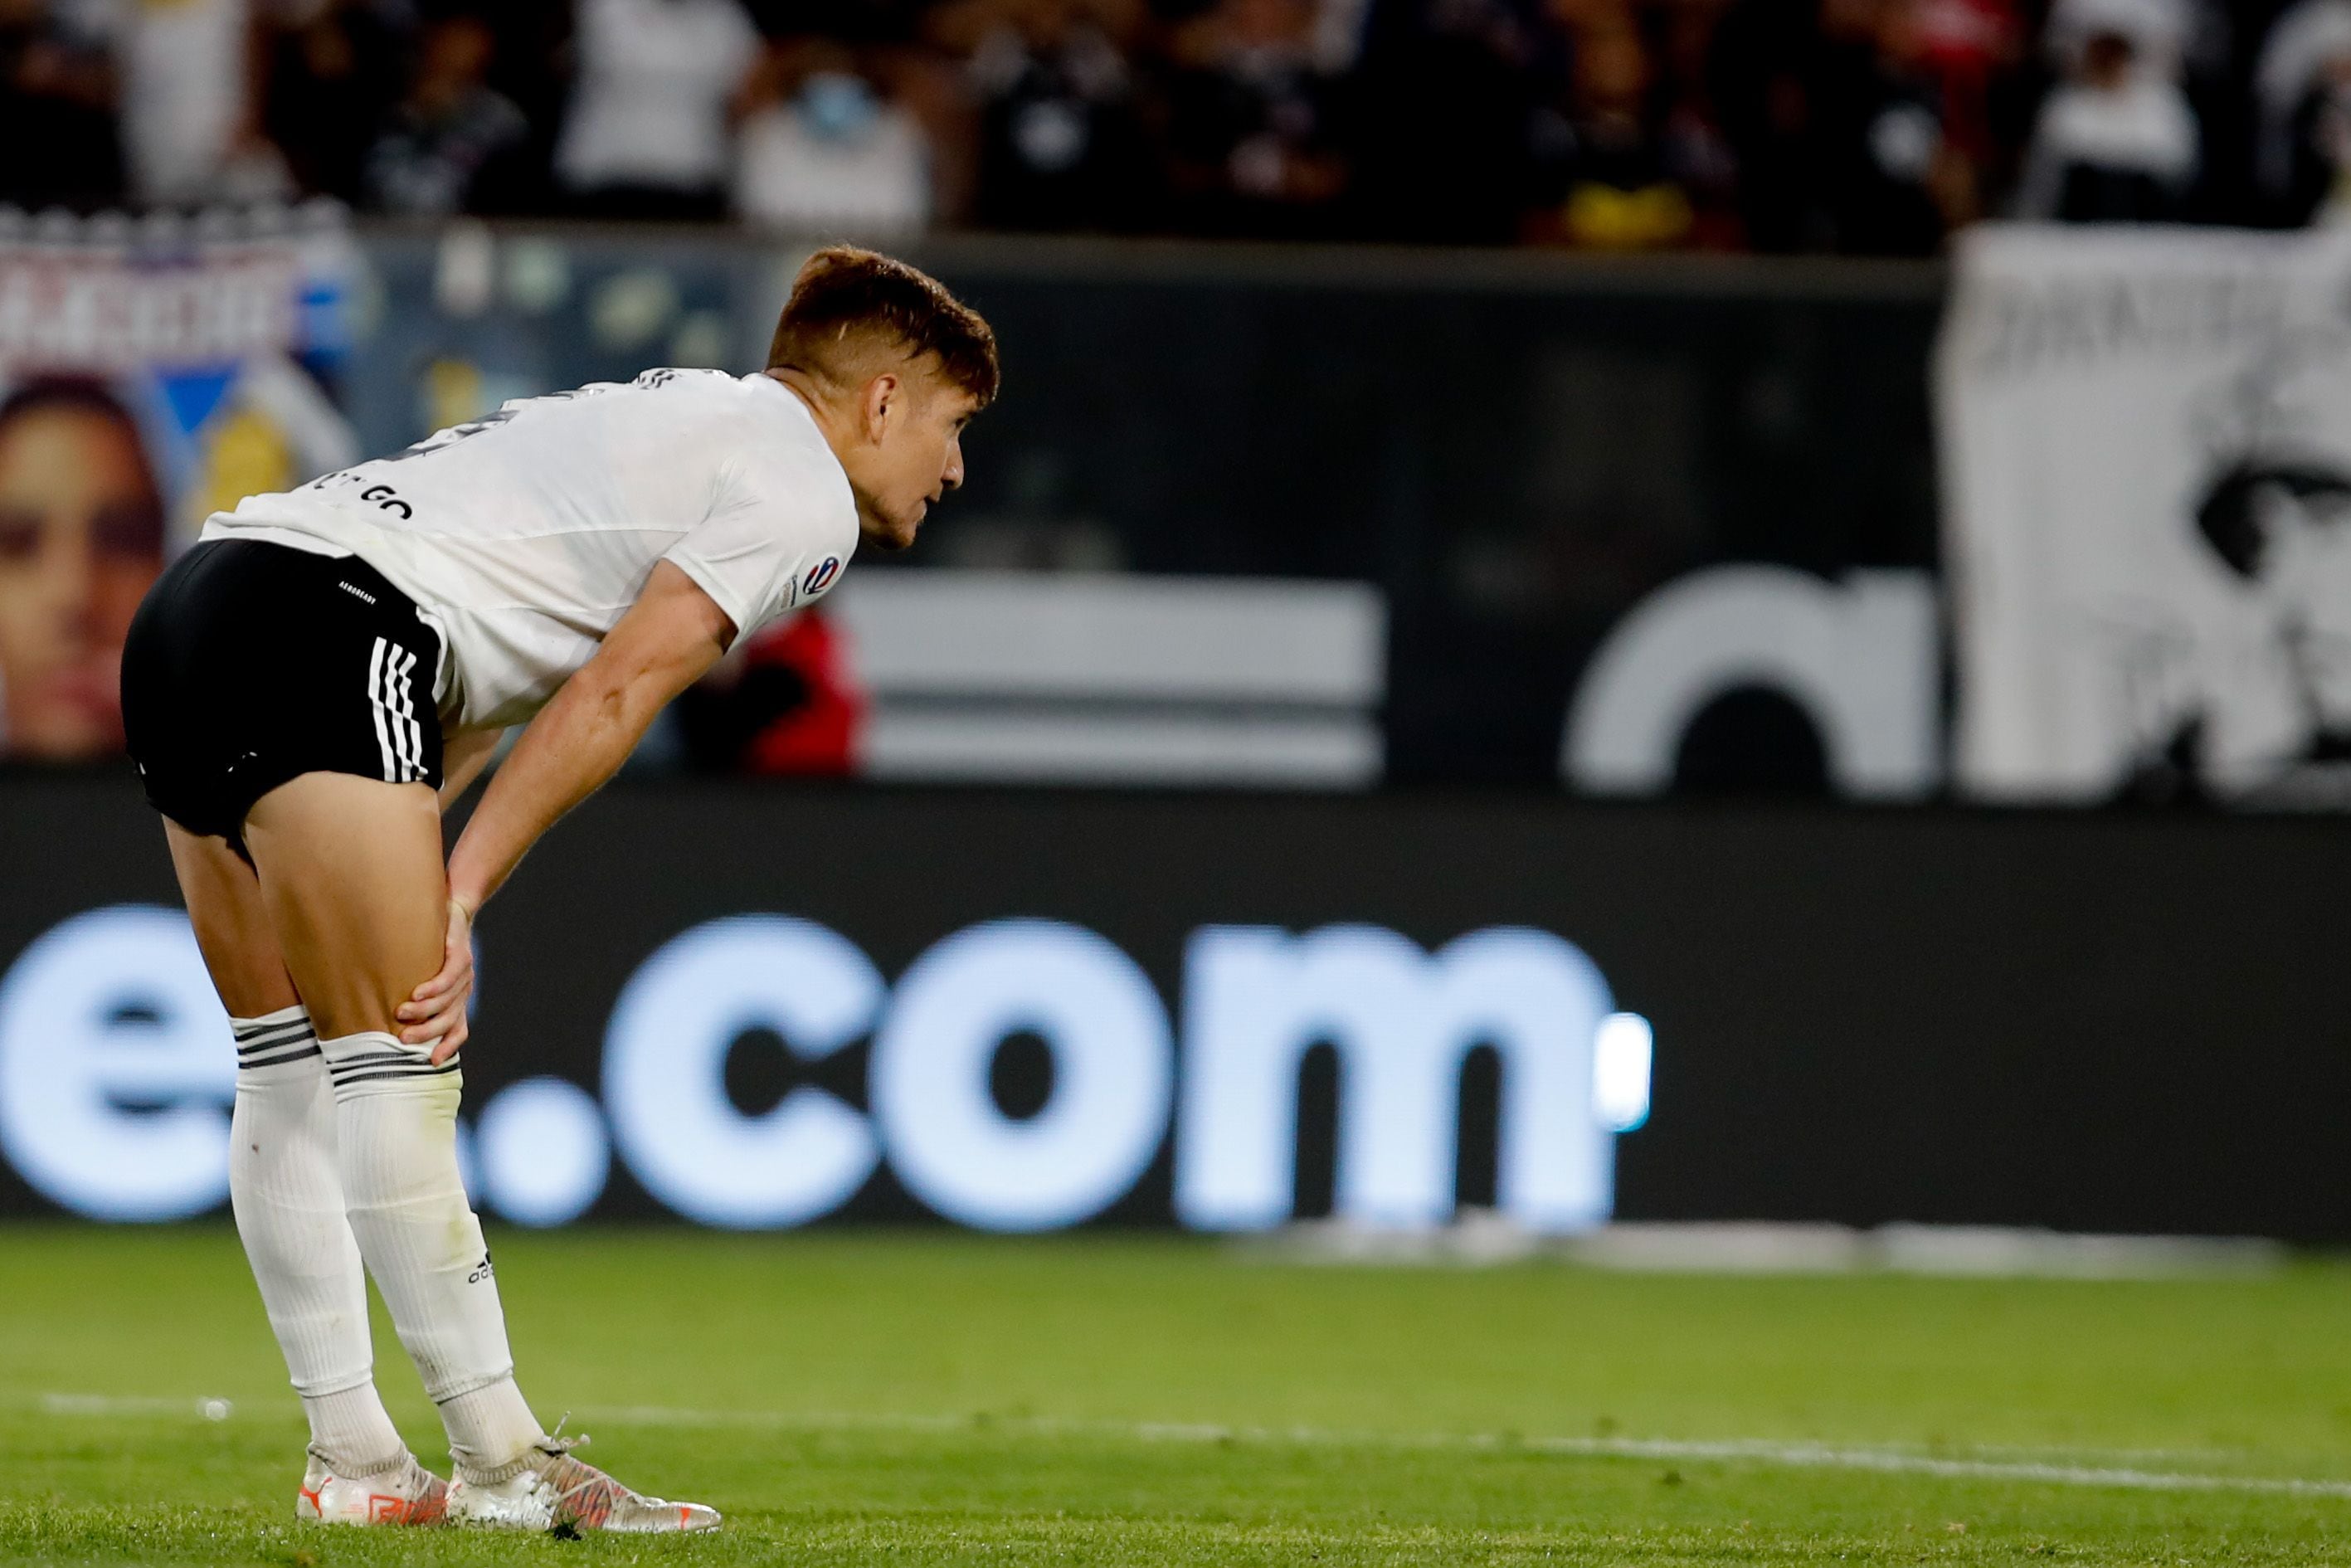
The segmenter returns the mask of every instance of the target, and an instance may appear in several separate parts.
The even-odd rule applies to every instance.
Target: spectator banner
[[[352,460],[357,444],[325,388],[343,351],[351,246],[340,208],[289,214],[209,214],[197,220],[47,217],[0,230],[0,755],[59,759],[111,755],[122,743],[116,671],[129,620],[168,555],[193,539],[205,516],[255,491],[282,488]]]
[[[2210,798],[2248,806],[2343,807],[2351,796],[2351,236],[2231,234],[2205,231],[1988,228],[1967,241],[1938,366],[1947,559],[1954,582],[1959,704],[1954,782],[1979,799],[2060,801]]]

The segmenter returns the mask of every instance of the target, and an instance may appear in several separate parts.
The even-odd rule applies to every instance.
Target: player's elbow
[[[661,660],[630,664],[607,672],[591,694],[601,720],[625,728],[632,736],[643,733],[664,706],[706,666],[675,660]]]
[[[567,684],[565,697],[580,722],[596,731],[626,731],[650,725],[652,711],[646,711],[645,674],[617,665],[613,661],[594,660],[575,673]]]

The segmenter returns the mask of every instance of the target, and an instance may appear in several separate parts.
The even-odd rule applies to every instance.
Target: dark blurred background
[[[331,195],[364,214],[694,219],[909,235],[935,229],[1928,256],[1953,227],[1984,216],[2301,226],[2334,213],[2351,142],[2351,6],[2326,0],[527,0],[472,6],[438,0],[6,0],[0,7],[0,196],[28,208]]]

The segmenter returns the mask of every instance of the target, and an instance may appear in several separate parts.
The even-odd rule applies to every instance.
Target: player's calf
[[[441,1411],[459,1472],[503,1466],[529,1452],[544,1434],[517,1389],[496,1279],[481,1229],[463,1188],[455,1153],[455,1124],[463,1084],[457,1058],[434,1065],[428,1047],[408,1047],[389,1032],[341,1036],[320,1041],[336,1102],[338,1155],[349,1222],[427,1392]]]
[[[356,1474],[383,1468],[405,1448],[372,1384],[366,1287],[360,1253],[348,1222],[336,1160],[333,1100],[308,1014],[298,1005],[256,1018],[234,1019],[238,1062],[231,1140],[230,1186],[235,1220],[271,1322],[310,1424],[312,1450],[327,1464]]]

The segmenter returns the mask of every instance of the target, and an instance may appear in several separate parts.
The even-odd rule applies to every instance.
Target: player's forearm
[[[642,738],[669,694],[646,690],[643,683],[604,682],[590,669],[572,677],[533,721],[490,783],[449,859],[450,895],[475,911],[498,889],[538,838],[616,772]]]

